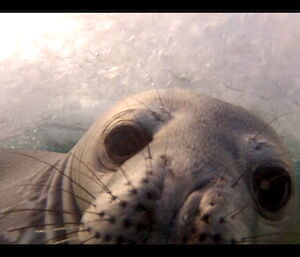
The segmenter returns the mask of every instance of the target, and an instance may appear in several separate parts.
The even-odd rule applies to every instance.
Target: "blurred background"
[[[69,150],[98,116],[123,97],[152,88],[154,83],[158,88],[169,88],[178,87],[189,88],[246,107],[268,122],[282,113],[288,113],[272,123],[289,147],[295,162],[300,160],[299,132],[300,118],[300,14],[296,13],[65,13],[0,13],[0,147],[15,148],[26,148],[65,152]]]

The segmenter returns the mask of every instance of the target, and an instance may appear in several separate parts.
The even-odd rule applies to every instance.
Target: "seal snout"
[[[191,177],[174,176],[175,173],[170,172],[170,166],[166,165],[165,158],[161,158],[154,166],[153,164],[154,171],[146,176],[140,177],[139,182],[125,188],[124,185],[119,191],[113,190],[117,195],[114,199],[108,194],[102,193],[96,201],[96,207],[91,206],[84,215],[82,229],[87,231],[80,234],[83,241],[87,239],[92,238],[88,243],[96,243],[105,244],[109,243],[168,244],[180,244],[184,243],[193,244],[228,243],[235,242],[235,238],[228,239],[225,235],[228,231],[228,223],[223,215],[226,202],[219,183],[213,183],[212,179],[206,179],[202,181],[194,182],[194,186],[191,186]]]
[[[186,200],[178,216],[177,230],[178,232],[176,241],[177,243],[194,244],[222,244],[235,243],[237,240],[233,237],[229,238],[228,234],[230,234],[228,227],[229,223],[224,215],[224,210],[226,201],[220,191],[210,187],[208,190],[202,191],[195,191]]]

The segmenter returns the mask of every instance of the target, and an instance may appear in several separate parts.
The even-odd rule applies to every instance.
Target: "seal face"
[[[56,175],[56,182],[62,184],[64,191],[60,191],[59,203],[52,199],[51,209],[61,207],[60,217],[48,214],[45,223],[59,225],[46,227],[46,241],[52,243],[62,242],[96,244],[120,243],[159,244],[258,243],[281,242],[287,227],[294,217],[296,199],[295,174],[287,151],[276,134],[270,127],[243,108],[187,90],[173,89],[144,92],[124,100],[95,122],[74,148],[58,162],[64,175]],[[55,228],[63,225],[65,229],[64,235],[55,233]]]

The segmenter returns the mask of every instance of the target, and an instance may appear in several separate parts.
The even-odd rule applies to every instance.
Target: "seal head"
[[[265,123],[241,107],[199,94],[188,90],[174,89],[168,90],[148,91],[122,101],[94,124],[70,152],[67,165],[75,182],[71,186],[74,193],[88,200],[91,204],[76,198],[76,206],[82,212],[77,242],[97,244],[118,243],[177,243],[257,243],[282,242],[285,229],[294,216],[296,201],[295,173],[287,151],[274,131]],[[66,220],[72,219],[70,215],[64,214]],[[89,189],[90,195],[81,188]]]

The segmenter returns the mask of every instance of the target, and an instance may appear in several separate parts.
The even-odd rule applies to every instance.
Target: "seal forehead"
[[[182,89],[173,89],[163,90],[157,90],[147,91],[126,99],[126,103],[121,103],[124,109],[128,109],[128,107],[137,106],[141,108],[156,110],[159,115],[163,111],[171,113],[175,117],[182,117],[187,121],[193,121],[196,123],[205,123],[211,126],[216,127],[225,125],[228,127],[236,129],[245,129],[249,128],[258,129],[257,127],[265,124],[247,110],[239,106],[234,105],[190,90]],[[115,110],[122,110],[122,107],[118,105]]]

